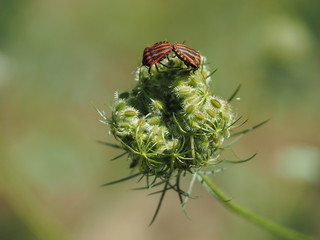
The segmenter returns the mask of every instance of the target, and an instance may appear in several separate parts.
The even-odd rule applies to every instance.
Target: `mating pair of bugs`
[[[161,41],[153,45],[144,49],[143,56],[142,64],[145,66],[149,67],[149,74],[151,69],[151,68],[154,64],[156,68],[159,72],[157,65],[155,64],[159,63],[165,66],[167,65],[162,64],[161,61],[168,57],[169,54],[173,51],[179,59],[183,61],[187,67],[191,67],[195,70],[199,68],[200,66],[201,61],[201,57],[199,52],[180,43],[174,43],[172,46],[169,42],[165,41]]]

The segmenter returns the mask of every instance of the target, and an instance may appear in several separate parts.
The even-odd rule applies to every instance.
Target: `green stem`
[[[249,221],[256,224],[262,228],[268,231],[285,239],[292,240],[320,240],[320,238],[316,238],[308,236],[296,231],[283,226],[276,223],[264,217],[260,216],[255,213],[244,208],[235,203],[219,189],[218,189],[216,185],[212,183],[212,181],[206,176],[199,174],[201,178],[203,183],[210,189],[210,193],[223,203],[228,209],[239,215]]]

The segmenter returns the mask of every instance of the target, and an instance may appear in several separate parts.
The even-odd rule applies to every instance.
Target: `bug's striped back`
[[[173,50],[179,59],[180,59],[188,66],[190,66],[195,69],[199,68],[201,63],[201,57],[199,52],[191,48],[190,48],[183,44],[179,43],[174,43],[173,46]]]
[[[163,41],[156,43],[153,45],[144,49],[143,56],[142,64],[145,66],[149,66],[150,67],[155,64],[161,61],[167,57],[169,57],[168,56],[172,50],[172,47],[170,43],[166,41]]]

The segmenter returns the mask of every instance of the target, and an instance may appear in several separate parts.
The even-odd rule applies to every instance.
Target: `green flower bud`
[[[138,125],[140,126],[144,126],[146,123],[146,122],[144,118],[140,118],[138,121]]]
[[[198,120],[202,120],[206,119],[206,117],[203,113],[199,112],[198,112],[194,114],[195,116]]]
[[[128,122],[122,122],[120,123],[119,124],[119,128],[125,129],[129,129],[133,127],[132,124],[131,124]]]
[[[213,107],[217,108],[221,108],[221,102],[220,104],[219,100],[212,98],[211,97],[210,101]]]
[[[123,114],[125,115],[123,116],[129,117],[133,117],[138,115],[138,112],[137,111],[132,109],[127,109],[129,110],[125,110]]]
[[[191,96],[193,97],[189,97],[185,99],[185,103],[188,104],[194,103],[195,104],[199,102],[200,102],[200,98],[196,96],[197,97]]]
[[[198,119],[191,119],[189,122],[190,126],[192,129],[196,129],[200,128],[200,126],[197,120]]]
[[[153,117],[149,119],[149,124],[152,125],[156,125],[160,123],[161,119],[161,117],[157,116],[155,117]]]
[[[187,86],[182,86],[184,85],[177,87],[176,87],[175,91],[177,92],[178,96],[183,97],[192,95],[195,90],[193,87]]]
[[[152,107],[157,110],[161,112],[164,111],[164,105],[161,101],[157,100],[151,100]]]
[[[208,114],[209,115],[213,118],[217,117],[216,116],[216,112],[214,110],[210,109],[206,109],[206,111]]]
[[[121,110],[125,109],[126,105],[125,101],[121,100],[120,101],[116,103],[115,108],[116,111],[121,111]]]
[[[231,115],[226,113],[227,112],[222,112],[222,118],[227,119],[225,120],[229,120],[233,117]]]
[[[190,114],[194,112],[196,108],[196,105],[194,104],[190,104],[185,107],[185,112],[188,114]]]

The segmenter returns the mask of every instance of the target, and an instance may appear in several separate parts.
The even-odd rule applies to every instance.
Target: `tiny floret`
[[[221,104],[220,101],[214,98],[211,98],[210,101],[213,107],[217,108],[221,108]]]

